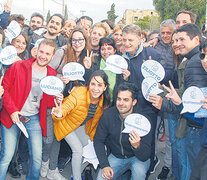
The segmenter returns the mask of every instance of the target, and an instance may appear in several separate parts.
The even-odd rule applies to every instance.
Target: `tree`
[[[108,20],[113,21],[111,22],[115,23],[115,19],[119,16],[115,15],[115,6],[114,2],[111,6],[111,7],[110,11],[107,12],[108,16],[108,18],[107,16]]]
[[[50,11],[51,10],[48,10],[47,17],[46,16],[47,25],[51,16]]]
[[[140,19],[136,22],[134,23],[137,24],[142,30],[147,29],[152,30],[159,29],[159,23],[160,25],[159,18],[155,16],[153,16],[149,17],[151,16],[146,16],[144,17],[141,19]]]
[[[193,12],[197,15],[197,19],[196,24],[200,26],[201,22],[201,21],[205,19],[205,12],[206,4],[206,0],[153,0],[153,2],[155,6],[155,8],[160,14],[161,21],[165,20],[170,18],[175,20],[177,12],[183,10],[188,10]]]
[[[68,18],[68,12],[67,5],[65,5],[65,8],[64,17],[66,21]]]

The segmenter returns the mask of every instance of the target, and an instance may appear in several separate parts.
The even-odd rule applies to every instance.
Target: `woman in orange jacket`
[[[104,71],[99,70],[94,72],[88,82],[87,86],[83,86],[75,88],[69,96],[64,99],[63,104],[57,104],[56,102],[56,107],[52,108],[52,113],[54,125],[54,132],[57,139],[59,141],[64,138],[71,148],[72,150],[72,168],[73,176],[74,180],[81,180],[81,172],[82,156],[83,148],[88,142],[88,138],[92,141],[100,118],[102,114],[104,109],[108,107],[110,103],[110,97],[108,89],[108,78]]]

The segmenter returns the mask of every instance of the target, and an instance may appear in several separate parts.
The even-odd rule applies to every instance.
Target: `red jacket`
[[[3,124],[5,127],[9,128],[11,127],[13,123],[10,117],[11,114],[16,111],[21,111],[22,108],[30,92],[32,83],[32,64],[35,60],[34,58],[23,61],[18,61],[13,64],[7,71],[5,75],[2,83],[4,90],[3,101],[3,105],[2,110],[0,116],[0,120]],[[46,118],[47,108],[51,108],[56,105],[54,105],[54,97],[43,93],[43,95],[42,99],[40,103],[39,115],[40,119],[40,123],[42,130],[43,137],[44,136],[46,136]],[[47,75],[57,75],[56,71],[49,66],[47,66]]]

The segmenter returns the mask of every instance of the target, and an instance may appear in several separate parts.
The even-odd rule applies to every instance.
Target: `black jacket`
[[[105,110],[99,122],[94,139],[94,143],[95,151],[99,161],[100,167],[103,168],[109,166],[110,166],[108,160],[107,155],[105,149],[105,144],[110,150],[110,151],[115,157],[123,159],[129,158],[135,156],[141,161],[145,161],[149,159],[150,158],[151,150],[151,146],[152,136],[151,132],[145,136],[141,138],[140,146],[136,149],[132,147],[129,141],[129,134],[123,133],[120,132],[124,129],[124,120],[121,120],[120,114],[119,113],[116,107],[112,107],[106,110]],[[134,107],[134,112],[136,112],[135,108]]]
[[[186,89],[191,86],[196,86],[200,88],[205,87],[207,87],[207,73],[202,66],[200,56],[199,58],[200,53],[199,46],[197,46],[187,54],[184,56],[189,60],[188,62],[185,69],[184,76],[184,85],[185,89]]]
[[[142,93],[141,86],[142,82],[144,79],[144,78],[141,72],[141,67],[144,60],[148,60],[151,55],[151,59],[155,60],[159,62],[163,65],[164,69],[166,69],[165,67],[166,63],[165,62],[162,58],[160,54],[153,48],[151,47],[146,47],[145,49],[141,43],[138,51],[135,55],[134,57],[129,60],[129,57],[125,54],[122,56],[126,59],[128,59],[129,63],[129,69],[131,73],[129,80],[131,82],[137,85],[138,89],[138,102],[139,108],[143,110],[145,112],[149,112],[156,113],[159,111],[154,107],[152,106],[151,102],[147,101],[144,97]],[[167,75],[169,73],[168,71],[164,72],[166,73],[165,78],[159,83],[163,84],[167,84],[169,80],[169,79],[167,78],[171,76]]]

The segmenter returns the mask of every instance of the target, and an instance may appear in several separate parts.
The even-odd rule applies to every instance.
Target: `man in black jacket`
[[[135,106],[137,102],[137,88],[135,84],[125,82],[119,86],[118,91],[117,98],[116,107],[112,107],[106,110],[103,114],[99,122],[94,139],[94,145],[97,156],[102,170],[100,170],[97,179],[115,179],[122,175],[126,170],[130,169],[132,174],[132,179],[137,179],[139,176],[139,180],[145,180],[146,174],[150,164],[151,145],[152,137],[151,131],[145,136],[141,138],[137,132],[133,130],[129,134],[121,132],[124,128],[124,123],[126,116],[132,113],[139,113],[138,109]],[[105,148],[105,144],[110,152],[108,158]]]

